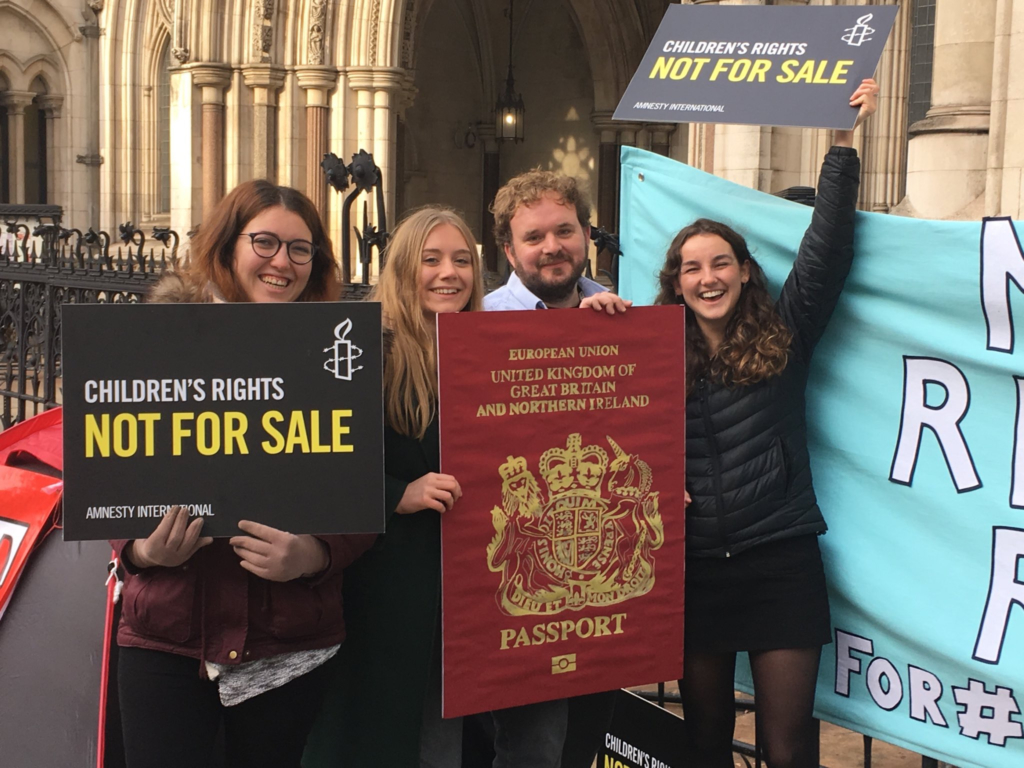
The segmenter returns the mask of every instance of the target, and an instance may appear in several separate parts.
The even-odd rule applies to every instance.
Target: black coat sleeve
[[[792,351],[802,360],[807,361],[821,337],[837,303],[851,266],[854,253],[854,219],[859,186],[860,162],[855,149],[833,146],[823,161],[812,219],[801,243],[796,260],[780,294],[777,310],[793,333]]]

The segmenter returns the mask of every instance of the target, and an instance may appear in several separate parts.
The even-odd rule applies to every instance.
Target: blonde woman
[[[446,312],[481,310],[484,286],[472,231],[458,215],[444,208],[430,207],[415,211],[398,226],[386,253],[385,266],[370,299],[381,302],[386,329],[384,382],[387,533],[346,574],[345,610],[350,636],[336,662],[333,688],[309,743],[304,766],[315,768],[342,766],[405,768],[432,766],[458,768],[461,763],[461,721],[440,719],[440,518],[462,495],[456,478],[439,473],[436,357],[436,315]]]

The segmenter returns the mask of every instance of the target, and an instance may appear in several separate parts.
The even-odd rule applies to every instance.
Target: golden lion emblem
[[[610,606],[647,593],[655,585],[654,551],[660,548],[665,538],[650,466],[635,455],[625,453],[611,437],[605,437],[615,457],[610,462],[604,449],[596,445],[583,446],[580,433],[572,433],[567,439],[565,448],[551,448],[541,455],[538,468],[547,490],[543,492],[524,458],[510,456],[498,469],[502,482],[502,506],[492,508],[491,515],[496,534],[487,548],[488,568],[502,577],[496,600],[503,613],[513,616],[551,614],[593,606]]]

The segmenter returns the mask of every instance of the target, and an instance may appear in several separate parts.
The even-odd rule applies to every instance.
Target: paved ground
[[[821,726],[821,765],[831,768],[864,768],[864,738],[861,734],[853,732],[832,724],[823,722]],[[921,768],[921,756],[901,748],[875,739],[872,744],[871,761],[871,768]],[[748,743],[754,743],[754,713],[738,714],[735,738]],[[666,693],[679,693],[675,684],[666,684]],[[745,768],[745,764],[741,757],[736,757],[735,764],[736,768]],[[643,687],[637,690],[657,692],[657,685]],[[679,712],[679,706],[669,705],[670,709]]]

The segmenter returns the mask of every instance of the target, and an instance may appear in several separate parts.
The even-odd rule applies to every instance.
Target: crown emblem
[[[507,457],[507,461],[499,466],[499,473],[502,480],[507,481],[517,476],[522,475],[528,471],[528,466],[525,457],[514,457],[510,455]]]
[[[502,576],[495,600],[506,615],[552,615],[565,610],[579,610],[592,605],[609,606],[646,594],[655,584],[655,552],[664,542],[664,529],[651,469],[637,454],[631,454],[608,436],[614,460],[598,445],[584,446],[580,432],[566,437],[565,448],[555,447],[542,452],[537,465],[546,493],[530,469],[526,457],[510,455],[497,469],[501,479],[501,505],[490,510],[495,534],[487,549],[487,569]]]
[[[540,472],[548,487],[549,497],[552,501],[562,497],[573,496],[587,496],[600,498],[602,485],[608,466],[607,454],[601,447],[594,445],[583,447],[580,433],[573,433],[567,437],[565,449],[553,448],[546,451],[541,455],[539,465]]]

